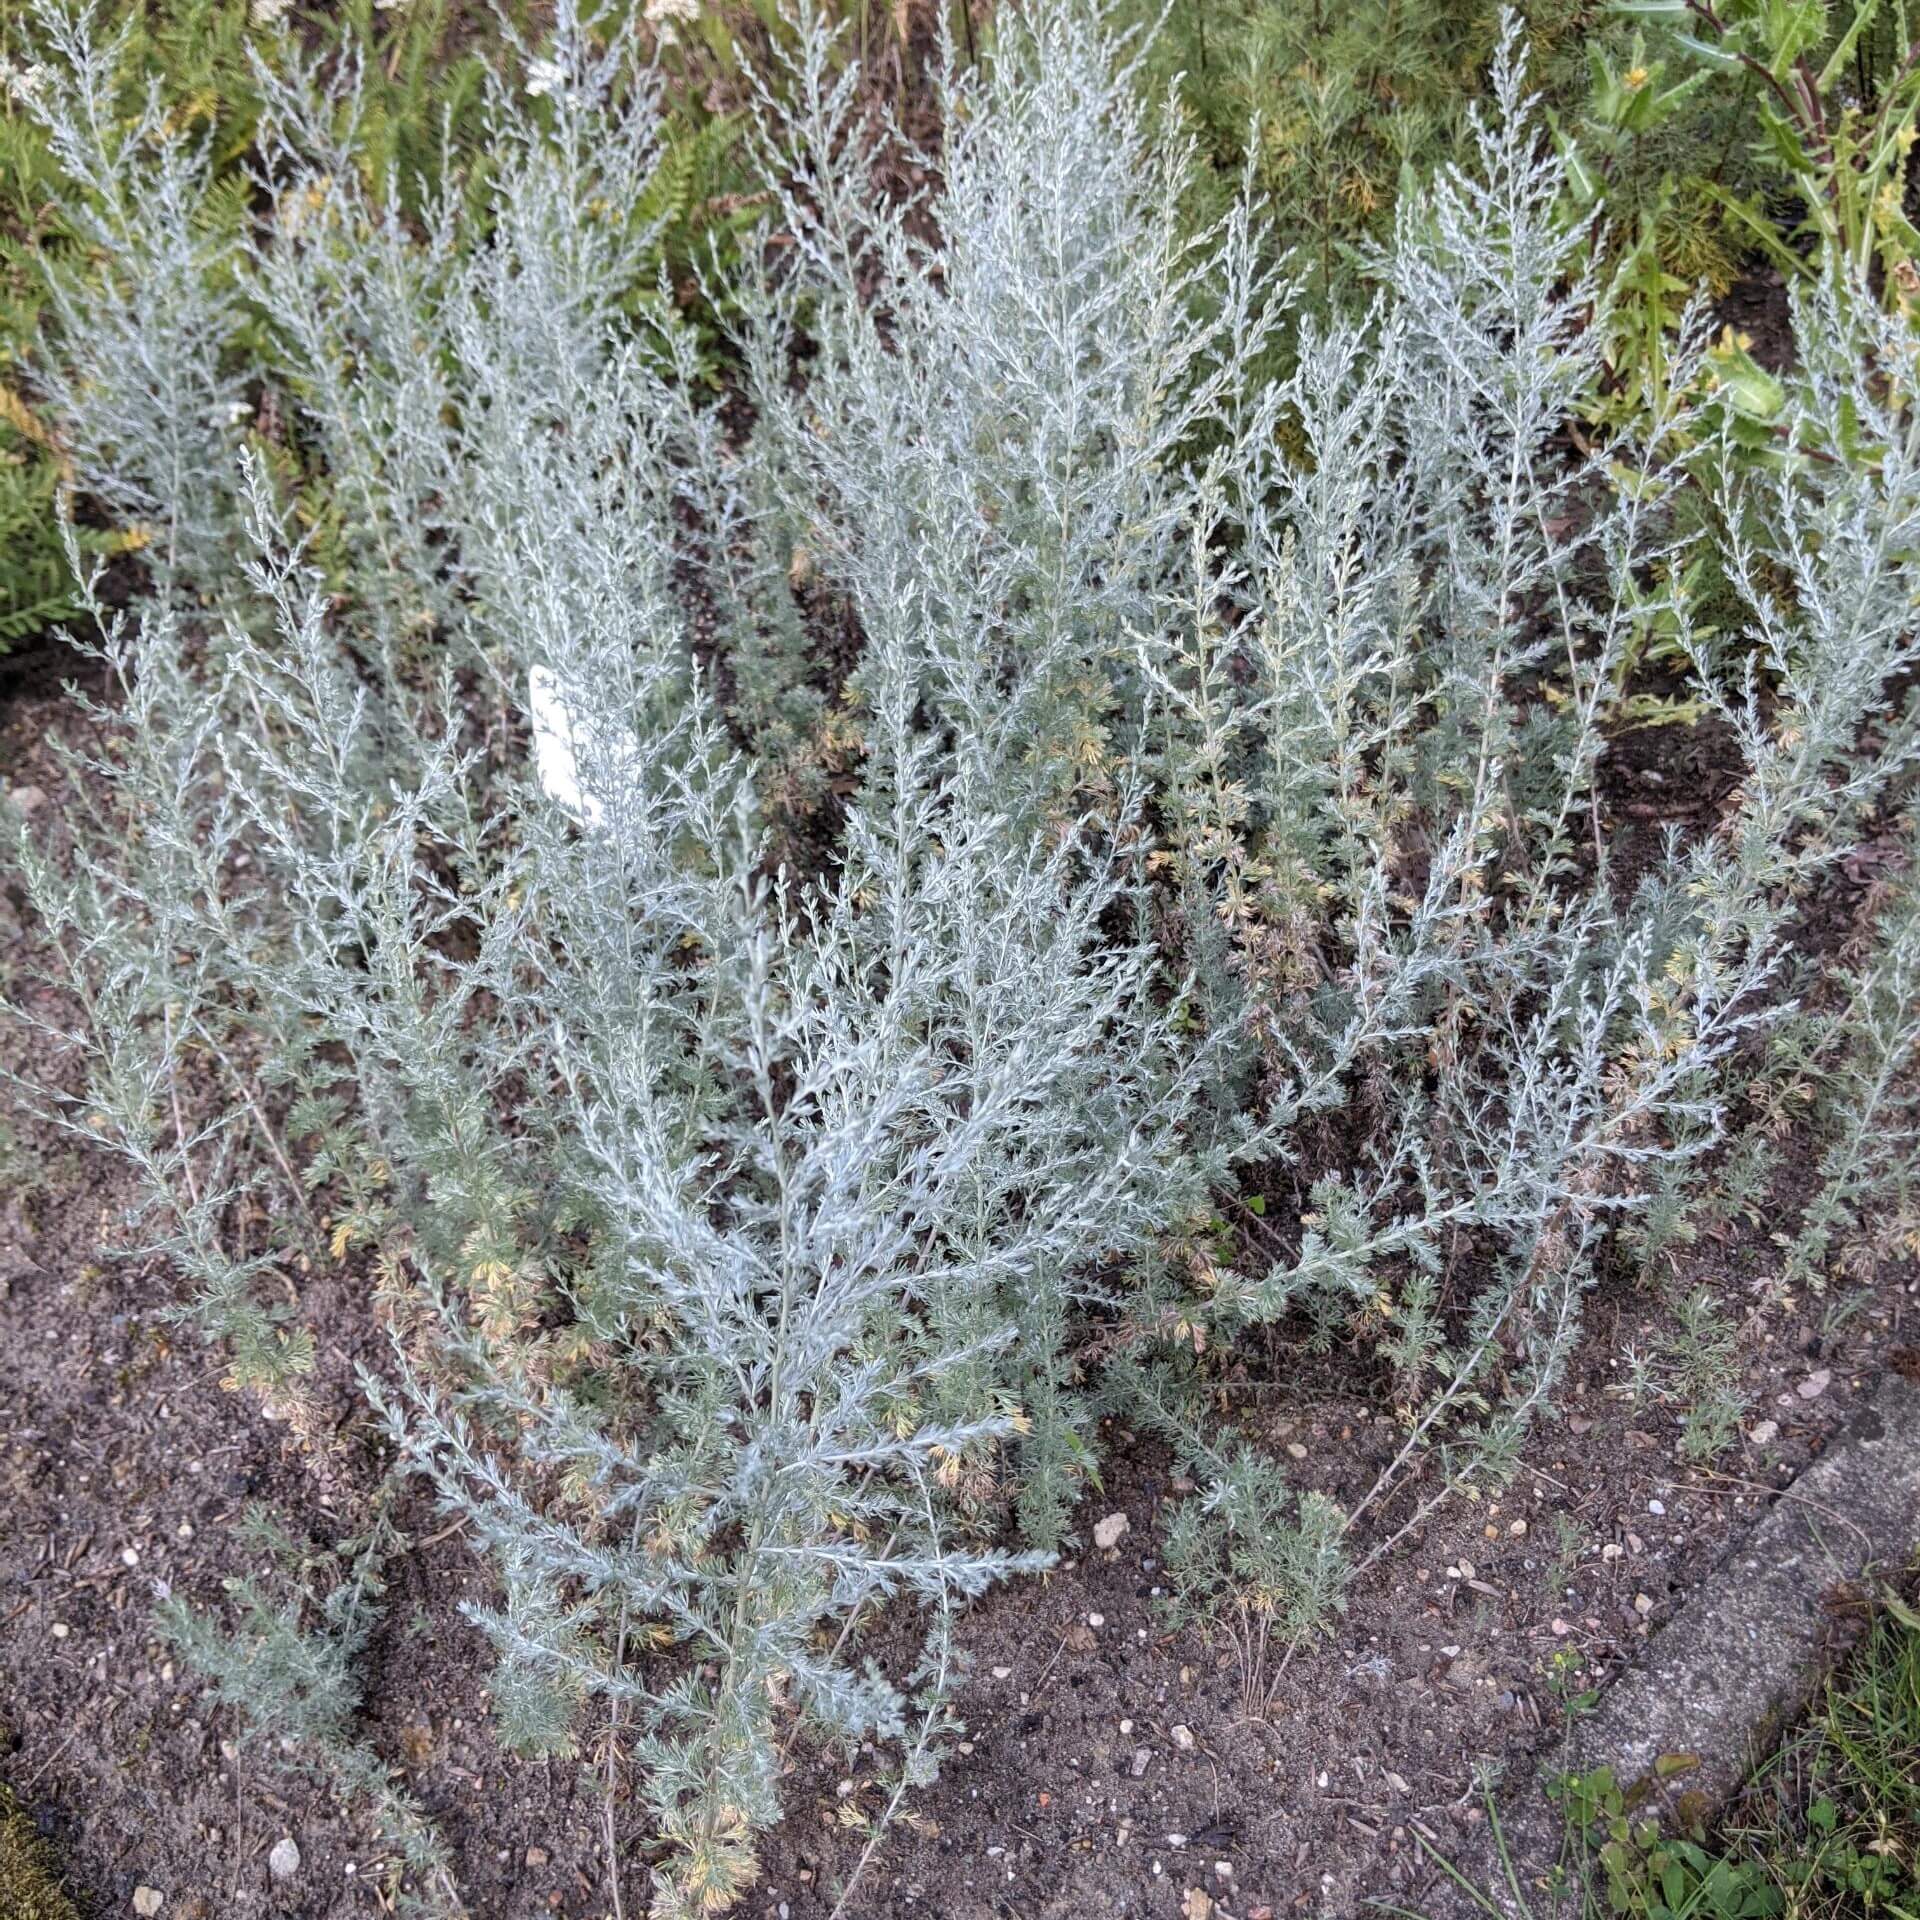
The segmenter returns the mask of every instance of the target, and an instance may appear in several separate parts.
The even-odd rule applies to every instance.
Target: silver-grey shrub
[[[1772,1013],[1807,829],[1832,767],[1896,670],[1892,655],[1824,663],[1814,744],[1764,777],[1721,841],[1657,852],[1633,887],[1615,879],[1595,785],[1626,668],[1655,621],[1693,635],[1673,499],[1695,476],[1712,420],[1682,408],[1582,457],[1567,438],[1601,370],[1590,225],[1565,218],[1564,176],[1529,109],[1514,37],[1502,52],[1476,154],[1407,203],[1367,312],[1294,324],[1285,268],[1261,257],[1251,208],[1196,236],[1181,220],[1181,152],[1155,136],[1117,52],[1084,13],[1041,8],[1008,25],[991,75],[947,74],[936,199],[902,208],[845,165],[852,103],[803,39],[799,114],[780,123],[781,230],[797,259],[750,317],[745,356],[757,430],[745,456],[784,504],[780,529],[872,631],[909,586],[931,598],[943,636],[991,663],[960,701],[929,692],[955,737],[988,742],[1024,771],[1015,792],[1038,826],[1149,781],[1153,858],[1198,982],[1223,1140],[1279,1157],[1312,1193],[1300,1219],[1238,1234],[1259,1263],[1203,1261],[1203,1292],[1131,1301],[1119,1375],[1210,1475],[1230,1465],[1176,1409],[1197,1330],[1228,1344],[1250,1323],[1304,1317],[1319,1338],[1362,1332],[1391,1366],[1405,1441],[1345,1522],[1352,1532],[1421,1472],[1425,1492],[1370,1541],[1373,1555],[1452,1487],[1504,1471],[1533,1417],[1552,1403],[1603,1248],[1662,1168],[1699,1160],[1721,1128],[1716,1065]],[[1365,1121],[1336,1162],[1313,1145],[1321,1118],[1343,1109]],[[1731,699],[1726,667],[1700,652],[1706,700]],[[1677,349],[1683,374],[1704,364],[1697,314]],[[1757,770],[1791,723],[1744,739]],[[785,345],[805,327],[806,378],[791,380]],[[1876,792],[1897,769],[1886,759],[1855,777]]]
[[[1886,1255],[1913,1252],[1920,1235],[1920,999],[1920,848],[1911,829],[1904,848],[1906,868],[1886,890],[1885,906],[1868,928],[1855,957],[1838,971],[1831,998],[1791,1027],[1775,1070],[1791,1090],[1808,1098],[1825,1144],[1817,1164],[1818,1184],[1789,1247],[1783,1279],[1824,1291],[1831,1272],[1861,1268]]]
[[[1709,1152],[1725,1127],[1721,1063],[1790,1005],[1792,943],[1809,884],[1907,777],[1916,752],[1914,705],[1898,691],[1915,660],[1913,338],[1836,267],[1795,309],[1806,351],[1762,455],[1729,405],[1679,403],[1584,455],[1569,432],[1598,374],[1596,314],[1607,306],[1585,223],[1565,218],[1564,172],[1529,108],[1515,34],[1506,37],[1474,155],[1405,203],[1367,311],[1295,329],[1289,375],[1213,414],[1214,443],[1183,467],[1186,566],[1145,586],[1152,610],[1133,627],[1143,743],[1169,872],[1216,1023],[1260,1039],[1255,1109],[1310,1198],[1293,1221],[1236,1223],[1241,1256],[1190,1260],[1202,1283],[1163,1307],[1157,1369],[1134,1362],[1139,1407],[1225,1485],[1231,1459],[1178,1411],[1177,1377],[1192,1373],[1193,1327],[1229,1346],[1249,1323],[1288,1322],[1314,1344],[1359,1337],[1389,1365],[1403,1438],[1344,1518],[1370,1564],[1455,1488],[1504,1476],[1531,1421],[1552,1408],[1593,1281],[1620,1225]],[[1723,725],[1743,773],[1726,815],[1691,843],[1673,834],[1622,870],[1598,789],[1628,664],[1654,627],[1678,635],[1700,703]],[[1683,486],[1709,489],[1728,534],[1719,562],[1743,618],[1712,634],[1687,595],[1690,549],[1672,507]],[[1214,238],[1222,299],[1196,366],[1246,363],[1248,315],[1275,315],[1231,221]],[[1698,312],[1677,343],[1683,393],[1708,366]],[[1149,544],[1115,556],[1109,579],[1165,558]]]
[[[714,1909],[740,1893],[777,1802],[780,1719],[896,1742],[919,1779],[949,1722],[951,1609],[1064,1540],[1106,1403],[1164,1427],[1213,1487],[1181,1538],[1195,1588],[1254,1583],[1242,1626],[1259,1668],[1274,1618],[1294,1634],[1450,1490],[1500,1476],[1558,1391],[1602,1252],[1654,1188],[1703,1164],[1722,1127],[1721,1062],[1778,1014],[1803,890],[1913,762],[1916,734],[1888,691],[1911,664],[1915,487],[1909,342],[1836,278],[1800,314],[1812,351],[1778,428],[1794,458],[1754,466],[1710,408],[1677,408],[1585,456],[1567,433],[1598,373],[1597,285],[1507,39],[1474,162],[1407,200],[1368,311],[1300,324],[1249,206],[1195,236],[1181,221],[1188,157],[1147,109],[1101,11],[1061,3],[1009,18],[988,67],[941,67],[933,196],[903,203],[870,165],[852,89],[813,19],[757,125],[774,231],[734,287],[745,432],[704,402],[693,337],[666,306],[628,318],[633,205],[658,159],[652,81],[618,29],[572,12],[497,84],[487,245],[470,245],[452,200],[407,227],[354,184],[351,102],[304,76],[274,84],[256,224],[230,273],[269,350],[258,372],[311,435],[352,522],[340,578],[314,579],[267,460],[171,459],[165,432],[86,371],[169,286],[192,223],[193,155],[98,310],[69,298],[57,348],[85,484],[184,534],[104,648],[122,688],[71,852],[22,856],[89,1018],[75,1042],[86,1076],[35,1096],[139,1163],[152,1233],[196,1282],[203,1321],[283,1400],[304,1354],[274,1299],[294,1253],[364,1261],[395,1350],[367,1384],[395,1444],[494,1559],[502,1720],[523,1746],[561,1752],[595,1697],[642,1764],[662,1915]],[[1258,1325],[1369,1342],[1391,1375],[1401,1440],[1343,1514],[1192,1419],[1197,1353]],[[1677,641],[1745,768],[1740,796],[1713,830],[1620,865],[1598,795],[1617,694],[1653,623]],[[1689,602],[1672,500],[1713,468],[1747,631],[1707,635]],[[45,103],[83,194],[133,193],[149,155],[87,140],[85,39],[53,24],[69,77]],[[1275,1162],[1309,1197],[1224,1239],[1203,1226],[1232,1154]],[[894,1598],[926,1610],[920,1665],[885,1676],[855,1660],[853,1627]],[[216,315],[189,333],[192,382],[219,389],[229,335]],[[289,1232],[249,1238],[256,1189],[279,1184]],[[821,662],[822,622],[858,635],[843,673]]]
[[[68,182],[61,211],[74,243],[46,284],[52,323],[75,351],[42,356],[35,368],[36,384],[86,490],[131,534],[144,540],[156,583],[220,571],[234,532],[232,473],[246,407],[244,368],[231,352],[246,316],[232,281],[238,248],[231,222],[213,217],[211,140],[150,82],[137,113],[124,113],[129,28],[103,45],[92,10],[46,8],[36,13],[42,84],[21,97],[44,124],[51,155]]]
[[[277,1408],[294,1404],[308,1348],[275,1296],[303,1259],[362,1259],[394,1339],[366,1386],[396,1445],[494,1558],[502,1595],[474,1616],[498,1646],[503,1729],[529,1751],[571,1751],[582,1701],[597,1698],[630,1746],[657,1841],[656,1912],[712,1912],[752,1879],[755,1835],[777,1816],[781,1720],[899,1744],[909,1780],[932,1771],[955,1677],[945,1616],[991,1582],[1047,1560],[979,1538],[1005,1484],[1042,1547],[1056,1542],[1095,1453],[1074,1334],[1165,1220],[1197,1205],[1215,1166],[1189,1137],[1199,1051],[1177,1039],[1183,1002],[1146,935],[1131,797],[1032,830],[1025,736],[947,723],[997,700],[996,635],[965,625],[929,570],[900,565],[885,604],[863,609],[862,772],[823,870],[800,877],[772,863],[754,773],[731,739],[699,621],[723,664],[758,643],[727,572],[765,537],[733,453],[700,402],[692,336],[670,314],[628,322],[621,223],[658,154],[650,85],[629,31],[563,10],[554,40],[498,84],[487,244],[465,245],[447,207],[406,228],[355,184],[350,107],[306,75],[272,84],[260,179],[270,213],[227,267],[271,346],[263,377],[315,441],[351,527],[344,579],[313,574],[269,460],[170,462],[151,421],[74,436],[90,489],[136,474],[143,515],[223,531],[175,551],[101,644],[120,701],[97,715],[108,744],[75,766],[74,846],[22,849],[30,886],[89,1018],[74,1042],[81,1077],[34,1090],[44,1109],[119,1146],[143,1173],[153,1242],[193,1276],[201,1325],[245,1351]],[[861,1660],[850,1630],[896,1598],[928,1617],[920,1664],[889,1676]],[[97,401],[86,373],[124,318],[74,297],[56,342],[76,418]],[[48,22],[68,76],[43,103],[64,144],[84,144],[92,53],[80,29]],[[147,163],[105,146],[85,163],[113,180]],[[214,381],[227,339],[209,325],[196,348]],[[183,153],[177,217],[191,226],[194,156]],[[263,1198],[288,1229],[261,1243]]]
[[[937,186],[903,199],[845,159],[860,150],[858,94],[834,83],[825,28],[810,22],[793,57],[792,107],[762,127],[763,161],[777,204],[782,266],[747,309],[742,355],[756,430],[740,461],[782,505],[788,533],[866,632],[885,622],[905,592],[921,604],[948,684],[930,686],[941,720],[1024,773],[1020,787],[1038,810],[1114,803],[1137,739],[1141,693],[1132,636],[1158,619],[1154,595],[1175,568],[1193,520],[1192,443],[1242,417],[1280,288],[1260,276],[1246,207],[1218,233],[1189,233],[1180,213],[1190,155],[1154,130],[1130,55],[1097,8],[1009,9],[987,70],[966,68],[949,45],[932,101],[946,135],[921,168]],[[808,341],[804,381],[787,377],[795,333]]]

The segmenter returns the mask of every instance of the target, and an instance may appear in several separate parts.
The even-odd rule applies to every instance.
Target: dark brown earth
[[[1826,1297],[1780,1297],[1765,1234],[1756,1228],[1690,1249],[1676,1291],[1696,1277],[1751,1313],[1741,1336],[1751,1436],[1710,1469],[1682,1464],[1679,1409],[1621,1399],[1623,1353],[1657,1334],[1662,1310],[1646,1290],[1619,1276],[1601,1283],[1559,1422],[1536,1433],[1515,1486],[1498,1499],[1443,1509],[1356,1589],[1335,1634],[1291,1661],[1269,1717],[1249,1723],[1232,1654],[1161,1628],[1152,1608],[1171,1463],[1156,1447],[1112,1430],[1105,1488],[1081,1519],[1127,1514],[1125,1539],[979,1605],[964,1624],[966,1741],[893,1829],[844,1910],[848,1920],[918,1913],[959,1920],[1346,1912],[1366,1895],[1407,1897],[1424,1875],[1416,1836],[1452,1851],[1480,1818],[1479,1770],[1522,1755],[1556,1726],[1559,1690],[1602,1683],[1733,1550],[1777,1489],[1826,1445],[1909,1322],[1914,1275],[1894,1268]],[[246,1502],[267,1501],[293,1532],[327,1545],[354,1531],[384,1464],[365,1430],[354,1365],[380,1363],[361,1274],[348,1266],[301,1277],[300,1318],[322,1334],[311,1420],[265,1421],[255,1399],[222,1389],[220,1359],[164,1323],[176,1283],[158,1262],[126,1259],[128,1184],[96,1149],[15,1114],[0,1139],[0,1717],[0,1773],[33,1809],[84,1912],[124,1915],[138,1886],[163,1894],[162,1916],[359,1916],[387,1911],[374,1836],[326,1788],[250,1750],[154,1632],[151,1605],[167,1589],[217,1607],[222,1579],[248,1569],[231,1531]],[[396,1565],[384,1623],[364,1665],[366,1734],[442,1826],[479,1920],[610,1913],[595,1746],[576,1763],[510,1762],[489,1731],[486,1646],[457,1609],[488,1590],[475,1556],[420,1505],[401,1514],[419,1544]],[[882,1795],[876,1757],[800,1755],[748,1914],[826,1920]],[[1239,1404],[1304,1485],[1352,1500],[1393,1444],[1396,1429],[1359,1380],[1333,1393],[1279,1369],[1244,1383]],[[1727,784],[1706,734],[1668,728],[1623,739],[1608,778],[1622,833],[1711,810]],[[30,812],[56,805],[47,736],[78,724],[57,683],[73,664],[48,654],[0,662],[0,779]],[[16,903],[0,898],[0,977],[29,1008],[60,1012]],[[1841,876],[1820,912],[1838,929],[1857,918],[1878,873],[1872,859]],[[622,1795],[626,1913],[645,1909],[644,1834]],[[45,1066],[29,1036],[0,1027],[0,1064]],[[295,1877],[273,1882],[267,1852],[286,1835],[301,1849]]]

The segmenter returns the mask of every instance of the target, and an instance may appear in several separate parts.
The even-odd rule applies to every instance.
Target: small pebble
[[[163,1893],[149,1886],[139,1885],[133,1890],[132,1905],[135,1912],[147,1920],[161,1912],[164,1902]]]
[[[1093,1530],[1093,1539],[1096,1547],[1105,1550],[1114,1549],[1130,1530],[1129,1516],[1123,1512],[1113,1512],[1095,1523]]]
[[[291,1835],[281,1837],[268,1854],[269,1872],[275,1881],[285,1881],[294,1877],[298,1872],[301,1862],[301,1854],[296,1842]]]
[[[1195,1736],[1189,1728],[1183,1725],[1175,1725],[1170,1729],[1172,1738],[1176,1747],[1182,1750],[1191,1750],[1196,1744]]]

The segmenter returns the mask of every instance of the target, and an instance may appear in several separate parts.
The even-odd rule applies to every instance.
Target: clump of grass
[[[1920,1613],[1894,1593],[1883,1594],[1863,1644],[1833,1679],[1805,1725],[1761,1771],[1727,1830],[1726,1846],[1761,1862],[1796,1920],[1883,1913],[1893,1920],[1920,1910]]]

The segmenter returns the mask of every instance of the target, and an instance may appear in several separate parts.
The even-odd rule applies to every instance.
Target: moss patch
[[[80,1920],[76,1907],[60,1890],[52,1876],[50,1852],[31,1819],[9,1788],[0,1782],[0,1915],[6,1920]]]

